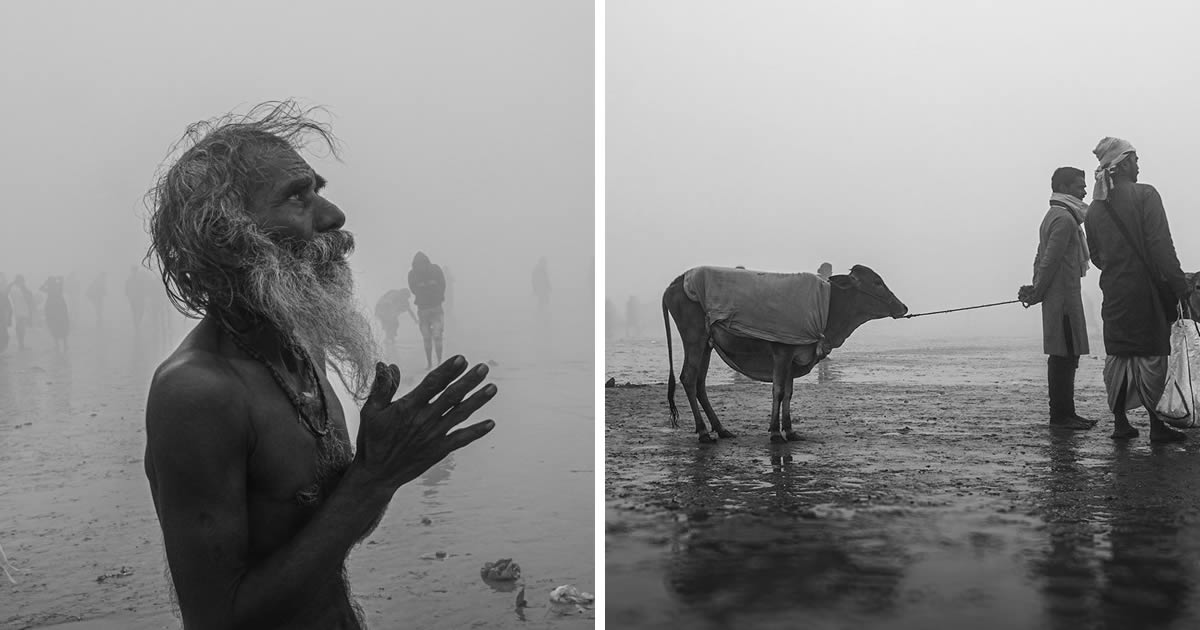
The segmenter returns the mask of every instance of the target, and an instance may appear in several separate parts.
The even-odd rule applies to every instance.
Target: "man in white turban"
[[[1150,440],[1156,442],[1183,441],[1186,435],[1167,426],[1154,411],[1164,389],[1171,322],[1174,318],[1174,300],[1184,300],[1191,291],[1177,257],[1160,195],[1152,185],[1138,183],[1138,157],[1130,142],[1108,136],[1093,150],[1099,161],[1092,204],[1085,218],[1087,243],[1093,263],[1101,272],[1103,334],[1106,353],[1104,376],[1110,410],[1114,415],[1113,439],[1131,439],[1139,434],[1126,417],[1127,410],[1145,406],[1150,418]]]
[[[1093,152],[1099,161],[1095,174],[1093,201],[1103,201],[1108,199],[1109,192],[1113,185],[1112,175],[1117,166],[1129,156],[1133,156],[1133,181],[1136,182],[1137,173],[1135,149],[1129,142],[1118,138],[1106,137],[1097,146]]]

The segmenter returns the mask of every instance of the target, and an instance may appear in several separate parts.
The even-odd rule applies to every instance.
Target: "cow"
[[[854,330],[868,321],[885,317],[902,318],[909,310],[890,290],[879,275],[868,267],[856,264],[849,274],[832,275],[829,279],[828,313],[822,342],[803,345],[793,345],[735,335],[716,321],[710,329],[702,305],[688,297],[684,289],[684,275],[675,278],[663,293],[662,306],[670,367],[668,395],[672,426],[678,427],[678,411],[674,399],[676,383],[675,379],[669,312],[679,330],[684,345],[684,362],[679,376],[694,416],[696,429],[700,443],[713,443],[717,441],[707,429],[700,412],[701,406],[718,437],[731,439],[735,435],[722,426],[709,401],[706,390],[706,377],[712,352],[715,346],[722,359],[733,369],[759,381],[772,383],[772,404],[769,431],[771,442],[781,443],[803,439],[792,429],[790,407],[794,379],[807,374],[831,349],[840,347]]]

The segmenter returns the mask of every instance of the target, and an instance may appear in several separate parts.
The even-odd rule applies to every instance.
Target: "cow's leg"
[[[783,443],[787,441],[780,431],[780,418],[785,382],[785,375],[788,374],[787,366],[783,364],[783,360],[790,360],[777,344],[772,344],[773,373],[772,388],[772,403],[770,424],[769,429],[770,441],[774,443]]]
[[[781,403],[782,411],[782,425],[784,436],[787,441],[798,441],[804,439],[793,430],[791,415],[790,411],[794,388],[794,380],[792,372],[793,361],[789,360],[786,369],[784,392],[783,399]]]
[[[702,365],[703,347],[698,347],[685,338],[684,342],[685,350],[684,362],[680,375],[680,380],[686,395],[694,417],[697,434],[701,443],[715,443],[717,439],[710,435],[702,417],[698,399],[698,386],[703,380]]]
[[[721,424],[708,398],[706,388],[706,377],[709,369],[711,356],[713,350],[711,345],[706,345],[700,364],[700,374],[697,389],[698,399],[709,421],[709,423],[720,438],[732,438],[736,436],[733,433],[725,429]]]

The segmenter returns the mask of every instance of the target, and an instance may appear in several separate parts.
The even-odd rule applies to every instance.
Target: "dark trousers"
[[[1047,372],[1050,415],[1052,419],[1067,419],[1075,417],[1074,391],[1075,375],[1078,367],[1079,357],[1074,348],[1069,318],[1064,314],[1063,319],[1063,327],[1066,332],[1067,356],[1048,355],[1048,367]]]

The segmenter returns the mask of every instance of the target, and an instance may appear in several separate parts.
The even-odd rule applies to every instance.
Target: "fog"
[[[120,297],[129,267],[138,263],[146,248],[143,198],[157,168],[189,123],[291,96],[308,105],[322,106],[342,147],[342,162],[325,155],[305,157],[330,181],[325,196],[340,205],[359,244],[353,262],[367,307],[386,289],[403,287],[414,253],[421,250],[452,271],[462,311],[475,306],[499,315],[531,301],[530,273],[539,256],[547,256],[555,289],[587,296],[592,283],[593,185],[593,29],[590,5],[540,1],[507,4],[475,2],[385,4],[304,2],[165,4],[146,1],[103,4],[80,2],[28,3],[0,27],[0,79],[5,87],[0,114],[8,124],[0,165],[7,183],[7,220],[0,234],[0,271],[32,275],[34,291],[44,275],[79,273],[85,286],[98,271],[108,271],[108,296]],[[121,300],[110,298],[112,317],[123,316]]]
[[[1179,3],[1057,2],[724,2],[611,0],[607,5],[606,114],[606,294],[621,315],[631,294],[657,309],[664,287],[677,275],[695,265],[747,266],[752,269],[813,272],[825,260],[840,274],[861,263],[876,270],[913,313],[1015,299],[1018,286],[1030,283],[1039,227],[1048,205],[1051,172],[1072,165],[1086,172],[1090,199],[1096,160],[1091,151],[1105,135],[1128,139],[1138,151],[1142,180],[1161,192],[1184,271],[1200,269],[1200,192],[1192,190],[1200,97],[1190,64],[1200,53],[1193,31],[1200,9]],[[1012,305],[866,326],[873,332],[921,337],[1040,335],[1039,310]],[[1095,268],[1084,279],[1085,290],[1098,291]]]
[[[0,354],[0,434],[9,457],[0,458],[0,501],[8,518],[0,540],[16,571],[8,605],[0,605],[0,623],[29,627],[76,620],[125,628],[165,627],[172,622],[161,535],[144,470],[146,396],[153,371],[195,323],[175,313],[168,326],[135,328],[124,281],[147,252],[145,193],[189,124],[291,97],[317,111],[340,142],[340,156],[300,152],[329,183],[321,194],[341,207],[357,247],[350,259],[363,311],[369,315],[384,292],[405,287],[415,253],[423,251],[453,279],[447,291],[445,359],[462,352],[472,362],[488,362],[499,393],[472,421],[493,418],[497,427],[481,441],[451,455],[398,493],[370,543],[348,561],[371,626],[467,627],[502,604],[512,610],[512,594],[492,590],[479,579],[481,563],[503,557],[519,560],[540,606],[558,583],[593,591],[594,375],[594,8],[591,3],[542,0],[502,3],[480,0],[445,2],[51,2],[7,7],[0,25],[0,118],[5,124],[5,149],[0,154],[6,209],[0,233],[0,270],[10,282],[20,273],[36,297],[47,276],[64,275],[71,324],[67,350],[56,349],[42,312],[36,312],[23,350],[14,335]],[[384,356],[402,367],[402,394],[424,374],[425,359],[417,326],[402,312],[397,342]],[[552,292],[545,309],[535,299],[531,273],[544,256]],[[341,399],[352,441],[358,431],[358,407],[327,371]],[[151,271],[141,270],[158,292],[145,314],[149,323],[168,307],[164,290]],[[107,293],[98,319],[85,293],[101,272]],[[490,625],[516,627],[516,613]],[[575,449],[546,449],[546,444],[569,444]]]

